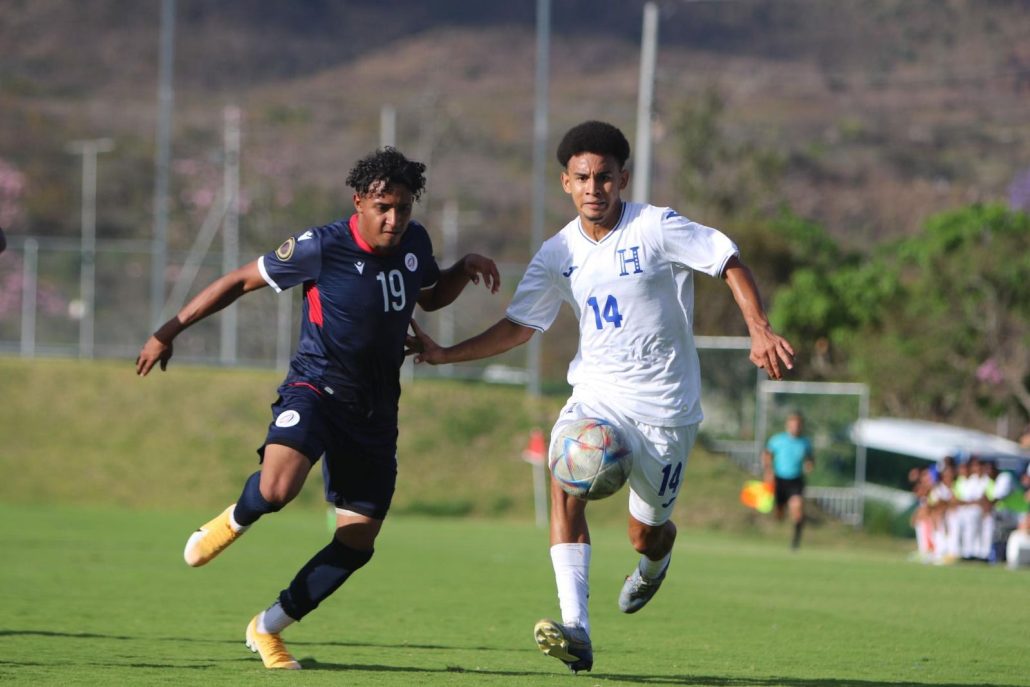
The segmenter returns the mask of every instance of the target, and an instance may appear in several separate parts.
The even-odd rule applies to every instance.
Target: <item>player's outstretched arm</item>
[[[722,275],[730,289],[747,325],[751,340],[750,360],[758,367],[765,370],[772,379],[781,379],[785,370],[792,370],[795,352],[788,341],[774,332],[770,325],[762,304],[758,289],[751,272],[735,255],[727,263]]]
[[[177,315],[162,325],[147,341],[142,348],[136,360],[137,375],[146,376],[156,364],[160,365],[161,370],[165,370],[173,352],[172,342],[177,335],[196,322],[228,306],[244,294],[267,285],[258,268],[256,260],[215,280],[184,306]]]
[[[497,355],[526,342],[531,338],[535,330],[518,324],[510,320],[503,318],[483,332],[451,347],[441,347],[413,321],[411,325],[415,335],[407,338],[408,350],[416,353],[415,362],[435,365],[481,359]]]
[[[474,284],[478,284],[481,278],[491,293],[496,293],[500,285],[499,271],[493,260],[477,254],[468,254],[459,260],[451,267],[442,271],[439,279],[433,288],[427,290],[419,296],[418,303],[423,310],[431,311],[446,307],[456,299],[470,281]]]

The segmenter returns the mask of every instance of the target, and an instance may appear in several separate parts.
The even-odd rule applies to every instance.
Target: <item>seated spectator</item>
[[[933,562],[937,564],[952,564],[958,559],[959,549],[959,526],[954,494],[955,472],[951,467],[945,466],[940,473],[940,480],[934,486],[927,498],[927,503],[933,524]]]
[[[909,480],[912,485],[912,491],[917,504],[912,516],[911,523],[916,534],[918,555],[918,559],[923,562],[931,562],[934,557],[934,545],[933,541],[934,521],[928,500],[936,483],[936,470],[930,467],[912,469],[909,474]]]
[[[1016,530],[1009,535],[1006,548],[1006,564],[1011,570],[1023,565],[1030,565],[1030,512],[1024,512]],[[1025,488],[1024,497],[1025,502],[1030,506],[1030,466],[1028,466],[1026,473],[1022,478],[1022,482]]]
[[[987,477],[984,473],[981,460],[976,456],[970,456],[968,460],[959,464],[959,476],[956,480],[953,491],[955,496],[954,507],[958,537],[959,556],[964,560],[986,560],[981,540],[982,521],[984,513],[982,500],[987,489]]]
[[[1017,528],[1021,516],[1027,507],[1021,490],[1016,488],[1015,481],[1012,473],[999,470],[996,461],[985,461],[986,473],[989,479],[982,506],[984,510],[981,535],[982,546],[989,562],[1004,560],[1004,544],[1009,534]]]

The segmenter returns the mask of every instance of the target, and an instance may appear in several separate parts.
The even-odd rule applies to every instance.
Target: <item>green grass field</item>
[[[904,562],[895,552],[809,548],[792,555],[782,539],[762,541],[715,533],[682,531],[670,577],[652,605],[633,617],[619,614],[615,602],[619,584],[634,562],[620,528],[595,528],[592,579],[592,618],[596,660],[594,672],[573,677],[562,665],[538,652],[530,636],[534,621],[558,612],[544,533],[528,523],[399,517],[388,520],[375,559],[310,616],[283,635],[306,670],[296,673],[267,672],[243,644],[243,631],[251,616],[263,608],[328,536],[322,510],[301,506],[267,518],[205,569],[189,569],[180,558],[185,538],[210,512],[175,513],[82,507],[0,506],[0,537],[7,553],[0,572],[0,683],[33,685],[282,684],[317,685],[716,685],[721,686],[1028,685],[1026,627],[1030,603],[1030,575],[981,566],[927,567]]]
[[[889,685],[1030,685],[1026,624],[1030,618],[1030,574],[983,566],[927,567],[905,562],[910,543],[867,535],[816,516],[797,556],[787,551],[788,530],[743,508],[736,498],[745,475],[723,458],[695,449],[674,518],[682,526],[671,574],[652,606],[630,617],[616,611],[617,590],[635,562],[624,535],[625,495],[593,504],[592,620],[596,671],[573,677],[558,661],[539,654],[530,635],[535,620],[558,613],[545,533],[534,527],[530,468],[518,458],[532,426],[547,426],[563,399],[528,400],[520,389],[425,380],[408,385],[401,400],[400,484],[373,562],[285,637],[306,670],[296,673],[267,672],[243,644],[244,628],[328,537],[319,477],[312,477],[300,498],[282,513],[268,517],[210,566],[193,570],[181,560],[186,536],[237,496],[245,477],[256,468],[254,448],[260,443],[279,376],[271,371],[176,366],[142,380],[133,375],[131,361],[24,360],[0,357],[0,386],[9,400],[0,416],[0,540],[7,555],[0,567],[0,683],[29,685],[278,684],[375,685],[678,685],[831,687]]]

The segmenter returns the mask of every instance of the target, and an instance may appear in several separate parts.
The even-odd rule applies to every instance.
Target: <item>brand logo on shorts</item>
[[[412,253],[405,254],[404,263],[409,271],[413,272],[417,269],[418,265],[418,260],[416,256]]]
[[[294,410],[286,410],[277,417],[274,424],[278,427],[285,428],[294,426],[298,424],[300,420],[300,414]]]

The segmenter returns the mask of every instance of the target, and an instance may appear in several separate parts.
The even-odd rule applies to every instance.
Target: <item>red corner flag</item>
[[[531,431],[528,443],[522,454],[523,460],[529,463],[536,464],[544,464],[546,456],[546,441],[543,431],[539,429],[535,429]]]

